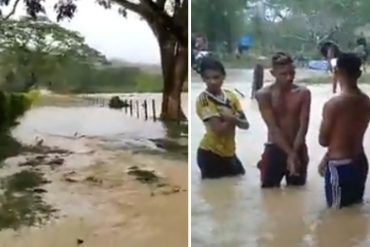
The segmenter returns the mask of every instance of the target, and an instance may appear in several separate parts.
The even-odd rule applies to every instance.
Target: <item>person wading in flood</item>
[[[245,173],[244,167],[238,158],[235,153],[235,131],[236,127],[243,129],[249,129],[249,124],[238,99],[235,94],[228,90],[223,90],[222,87],[226,74],[224,67],[220,62],[211,58],[205,58],[200,65],[200,73],[207,87],[198,97],[196,103],[196,111],[198,116],[204,123],[206,128],[206,132],[200,143],[197,154],[197,162],[201,172],[202,178],[218,178],[226,176],[232,176],[241,175]]]
[[[344,53],[339,56],[337,66],[335,73],[342,89],[340,95],[334,97],[325,104],[323,110],[323,117],[320,129],[319,142],[323,147],[327,147],[327,151],[319,167],[319,174],[325,177],[325,190],[328,207],[340,208],[361,202],[363,197],[368,170],[368,161],[364,152],[363,143],[364,135],[367,129],[370,118],[370,98],[358,88],[357,81],[361,74],[361,59],[354,54],[348,53]]]
[[[333,75],[332,79],[333,93],[336,93],[337,89],[337,79],[335,76],[334,72],[336,67],[337,61],[338,56],[342,53],[341,52],[339,48],[335,43],[328,41],[321,45],[320,51],[321,53],[325,58],[328,62],[330,71]]]
[[[264,70],[263,65],[259,64],[256,64],[254,70],[253,80],[252,84],[252,88],[251,99],[254,99],[255,97],[255,93],[260,89],[263,87],[264,74]]]
[[[263,88],[256,93],[256,97],[261,115],[267,126],[268,132],[268,141],[261,159],[257,165],[261,173],[261,188],[279,187],[282,179],[285,175],[287,185],[293,185],[300,186],[306,183],[307,166],[309,161],[308,156],[307,147],[305,143],[305,139],[308,128],[311,99],[311,93],[307,88],[300,86],[294,84],[295,70],[292,59],[287,53],[279,52],[272,57],[272,68],[271,73],[275,78],[275,83]]]

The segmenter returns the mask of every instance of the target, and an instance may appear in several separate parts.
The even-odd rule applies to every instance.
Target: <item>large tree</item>
[[[235,45],[238,38],[243,32],[243,25],[245,17],[246,0],[192,0],[192,9],[191,13],[192,23],[192,32],[199,33],[207,37],[211,49],[215,49],[216,46],[226,41],[228,44],[229,52],[232,52],[232,47]]]
[[[186,119],[181,107],[181,94],[184,82],[186,81],[188,68],[187,66],[188,52],[188,0],[113,0],[97,0],[97,3],[106,8],[110,8],[114,4],[120,6],[120,13],[127,16],[127,10],[134,12],[143,18],[148,24],[153,32],[159,43],[164,83],[161,118],[165,120]],[[73,18],[77,7],[76,0],[59,0],[55,6],[58,21],[67,18]],[[44,1],[40,0],[23,0],[22,2],[26,8],[27,12],[31,17],[36,18],[38,14],[45,12],[43,5]],[[16,7],[20,4],[21,0],[0,0],[0,5],[12,6],[10,12],[1,14],[1,19],[8,19],[14,14]]]
[[[0,60],[1,67],[0,68],[1,74],[5,76],[5,87],[18,90],[27,89],[27,85],[38,82],[40,77],[47,76],[56,72],[73,59],[81,63],[96,64],[96,63],[103,64],[107,62],[105,57],[99,52],[91,48],[84,42],[84,38],[78,33],[73,31],[68,30],[46,19],[32,20],[28,18],[24,17],[17,20],[3,20],[0,24]]]

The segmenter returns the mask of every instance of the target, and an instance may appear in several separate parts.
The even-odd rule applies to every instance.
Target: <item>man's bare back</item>
[[[346,94],[342,94],[333,98],[329,101],[328,101],[324,107],[324,118],[330,125],[330,132],[322,133],[320,137],[320,143],[325,146],[328,146],[327,158],[332,159],[342,159],[355,157],[363,152],[363,138],[369,123],[370,117],[370,100],[368,96],[359,90],[357,93]]]

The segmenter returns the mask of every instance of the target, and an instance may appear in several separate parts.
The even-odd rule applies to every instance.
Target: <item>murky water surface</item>
[[[105,94],[98,95],[86,95],[77,97],[71,96],[72,97],[57,98],[50,96],[43,97],[36,107],[27,112],[22,120],[21,124],[12,133],[26,143],[34,141],[37,136],[43,136],[47,135],[58,137],[74,138],[75,137],[96,138],[103,142],[109,148],[125,149],[129,148],[133,149],[160,150],[152,139],[164,139],[169,138],[186,139],[186,134],[182,131],[176,131],[180,128],[174,124],[166,124],[160,121],[154,121],[151,119],[145,120],[142,104],[146,98],[150,103],[155,99],[157,112],[158,116],[160,112],[161,94],[136,94],[118,95],[123,99],[132,99],[135,103],[137,99],[140,103],[140,110],[138,118],[136,109],[133,110],[133,116],[128,109],[117,110],[109,109],[107,105],[109,98],[113,95]],[[185,114],[187,114],[187,94],[184,94],[182,103]]]
[[[358,246],[365,247],[370,246],[370,218],[370,185],[368,180],[364,204],[344,210],[334,211],[326,209],[324,193],[324,182],[317,172],[317,166],[325,150],[318,145],[318,135],[323,103],[331,97],[331,85],[313,85],[308,87],[312,93],[311,121],[307,137],[310,159],[307,185],[303,188],[284,188],[284,181],[281,189],[261,190],[259,182],[259,172],[256,166],[263,150],[263,145],[266,140],[266,128],[261,118],[255,101],[249,99],[251,87],[251,71],[233,71],[224,86],[231,89],[236,88],[247,96],[239,99],[252,126],[247,131],[237,130],[237,153],[246,168],[246,176],[238,178],[230,178],[211,181],[201,181],[199,170],[196,163],[196,149],[204,131],[203,125],[196,115],[194,107],[196,98],[204,88],[203,83],[195,83],[200,79],[193,76],[191,103],[192,125],[191,129],[192,143],[191,157],[192,179],[192,246],[197,247],[291,247],[309,246],[316,247],[347,247]],[[370,156],[370,132],[368,131],[365,140],[366,153]],[[370,87],[366,85],[361,85],[362,89],[370,94]]]

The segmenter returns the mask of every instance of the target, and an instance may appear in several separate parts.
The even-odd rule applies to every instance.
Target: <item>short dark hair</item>
[[[352,53],[343,53],[339,55],[337,62],[337,68],[340,70],[345,72],[348,76],[357,77],[359,76],[361,72],[361,68],[362,64],[361,58],[359,58],[356,54]]]
[[[272,58],[272,65],[273,67],[278,66],[292,64],[293,62],[293,61],[292,57],[288,54],[284,52],[277,52]]]
[[[224,67],[222,63],[216,59],[208,57],[202,60],[200,66],[200,72],[201,76],[203,76],[206,70],[212,70],[221,72],[225,77],[226,73],[226,72]]]
[[[335,43],[332,41],[324,41],[326,42],[322,42],[319,46],[320,48],[320,52],[323,57],[327,58],[328,56],[329,49],[333,49],[334,53],[334,57],[338,57],[339,56],[341,52],[339,46]]]

